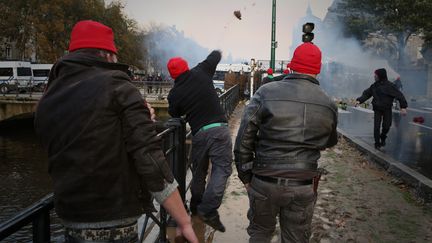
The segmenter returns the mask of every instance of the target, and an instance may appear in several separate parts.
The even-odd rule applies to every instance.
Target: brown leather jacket
[[[58,61],[51,70],[47,90],[38,104],[35,120],[35,129],[43,145],[47,149],[49,158],[49,172],[53,181],[56,211],[60,218],[73,222],[90,222],[107,221],[142,215],[144,208],[152,208],[150,192],[162,191],[166,182],[172,182],[173,178],[160,147],[160,140],[157,136],[145,102],[137,88],[130,81],[126,65],[109,63],[92,56],[78,51],[67,55]]]

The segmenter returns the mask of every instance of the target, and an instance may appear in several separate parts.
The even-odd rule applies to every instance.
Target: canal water
[[[34,131],[32,118],[24,120],[16,121],[12,124],[3,124],[0,128],[0,222],[3,222],[40,199],[52,191],[52,185],[47,170],[47,157],[45,152],[39,143]],[[8,238],[5,242],[27,242],[31,241],[31,227],[28,227]],[[54,225],[54,232],[59,231],[59,225]]]
[[[52,192],[52,186],[48,171],[47,155],[38,140],[33,127],[33,118],[28,119],[18,120],[5,124],[0,124],[0,223],[12,217],[19,212],[42,198]],[[31,242],[32,230],[31,225],[4,240],[7,242]],[[58,219],[53,211],[51,217],[52,222],[51,229],[51,239],[55,242],[59,242],[63,240],[63,231]],[[161,117],[159,122],[160,126],[169,118]]]

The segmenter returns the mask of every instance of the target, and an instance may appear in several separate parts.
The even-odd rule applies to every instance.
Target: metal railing
[[[32,224],[32,238],[34,243],[45,242],[50,242],[51,237],[50,226],[50,212],[54,207],[53,198],[53,194],[51,193],[29,207],[23,210],[10,219],[0,224],[0,242],[20,230],[27,225]],[[182,199],[185,200],[186,190],[186,174],[188,166],[187,162],[186,145],[186,127],[184,119],[172,118],[164,125],[168,128],[157,135],[163,139],[163,150],[167,160],[173,172],[175,178],[179,184],[179,189]],[[167,242],[166,236],[167,218],[167,214],[161,205],[158,215],[147,214],[144,223],[141,236],[142,241],[150,218],[158,225],[160,229],[158,238],[158,242]]]
[[[186,150],[186,124],[184,120],[180,118],[172,118],[165,124],[168,128],[157,135],[162,137],[164,142],[163,149],[169,166],[172,170],[174,176],[179,185],[179,191],[183,201],[185,203],[186,195],[186,178],[187,168],[189,167]],[[146,214],[143,227],[141,234],[140,241],[143,242],[147,227],[150,217],[159,227],[159,233],[156,242],[163,243],[168,242],[166,235],[166,231],[168,220],[167,214],[164,208],[160,204],[159,219],[153,214]]]
[[[0,241],[17,232],[24,227],[32,223],[32,236],[33,242],[50,242],[50,210],[54,209],[53,198],[53,194],[51,193],[43,198],[37,202],[19,213],[9,220],[8,220],[0,225]]]
[[[28,97],[30,98],[34,95],[39,96],[41,95],[48,81],[34,81],[30,83],[24,87],[19,87],[16,85],[10,85],[8,84],[10,80],[0,80],[0,87],[3,87],[5,85],[7,92],[3,92],[0,88],[0,94],[4,96],[8,96],[15,95],[17,99],[19,97],[24,98]],[[141,93],[147,97],[161,99],[166,98],[166,97],[173,86],[173,83],[168,81],[132,81],[133,84],[139,89]]]
[[[147,97],[151,97],[164,98],[166,97],[173,86],[174,85],[172,82],[164,81],[132,81],[132,82],[140,91],[143,94]]]
[[[220,102],[220,104],[226,115],[228,119],[229,118],[237,105],[240,99],[240,89],[238,84],[230,88],[225,92],[219,96]]]
[[[189,135],[186,132],[186,125],[184,120],[180,118],[173,118],[165,123],[166,129],[157,135],[163,139],[163,150],[169,165],[172,170],[173,174],[179,185],[179,191],[184,203],[186,198],[186,192],[189,187],[186,183],[186,176],[189,166],[187,153],[188,149],[186,143],[186,139]],[[1,224],[0,225],[0,242],[18,231],[27,225],[32,224],[32,238],[34,243],[45,242],[50,242],[51,235],[50,228],[50,211],[54,208],[53,199],[53,194],[51,193],[39,201],[20,212],[12,218]],[[158,214],[146,214],[140,238],[141,241],[145,240],[146,231],[150,218],[159,228],[159,233],[156,241],[162,243],[168,242],[166,237],[167,219],[167,213],[160,204],[160,209]],[[235,85],[219,96],[221,105],[227,117],[231,115],[240,99],[239,86]]]

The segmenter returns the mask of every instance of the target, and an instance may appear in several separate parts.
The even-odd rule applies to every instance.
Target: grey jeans
[[[191,189],[192,198],[191,199],[191,208],[196,206],[198,212],[205,215],[216,214],[221,204],[227,181],[232,172],[232,143],[229,128],[224,126],[209,129],[205,131],[199,131],[192,139],[192,163],[193,175]],[[206,181],[209,165],[209,159],[212,163],[211,172],[208,183],[206,188]]]
[[[279,214],[281,233],[281,243],[292,242],[300,243],[308,242],[311,235],[311,225],[316,198],[312,185],[298,186],[284,186],[262,181],[254,177],[248,190],[250,206],[248,213],[248,218],[250,222],[247,231],[250,237],[249,243],[265,243],[270,242],[276,226],[276,218]]]

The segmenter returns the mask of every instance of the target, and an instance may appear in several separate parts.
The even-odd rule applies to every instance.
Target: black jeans
[[[388,109],[384,110],[374,110],[374,137],[376,145],[382,143],[379,141],[384,141],[387,137],[387,133],[389,132],[392,122],[392,111],[391,109]],[[381,128],[381,122],[382,124],[382,131]]]
[[[296,186],[287,186],[274,184],[260,180],[254,177],[248,190],[248,194],[250,203],[250,207],[247,215],[250,222],[247,231],[250,237],[249,243],[270,243],[277,223],[277,216],[279,216],[282,243],[308,243],[311,235],[311,225],[316,198],[312,185]]]
[[[227,181],[232,172],[232,143],[229,128],[224,126],[212,128],[205,131],[200,131],[192,138],[192,163],[193,175],[191,189],[192,198],[191,199],[191,207],[197,207],[199,213],[207,215],[216,213],[221,204]],[[211,161],[212,165],[211,174],[206,188],[206,181],[209,165],[209,160]]]

